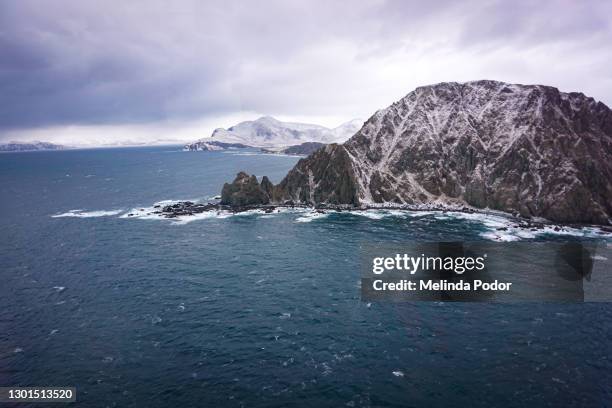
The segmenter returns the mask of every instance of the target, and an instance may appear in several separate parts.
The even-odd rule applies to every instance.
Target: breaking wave
[[[50,216],[53,218],[71,217],[84,218],[90,218],[99,217],[112,216],[120,214],[124,210],[109,210],[89,211],[85,211],[80,209],[76,209],[63,213],[57,214]]]
[[[297,220],[294,221],[301,223],[306,223],[325,218],[330,214],[327,212],[310,211],[295,219]]]
[[[52,215],[53,218],[67,217],[86,218],[116,216],[123,219],[164,220],[176,225],[184,225],[197,221],[235,217],[255,217],[265,219],[273,218],[280,214],[296,214],[295,223],[308,223],[326,219],[329,215],[361,217],[376,221],[393,217],[403,219],[410,223],[425,219],[429,222],[447,222],[451,220],[462,220],[481,228],[480,236],[484,239],[501,242],[507,242],[534,239],[543,235],[571,236],[585,238],[597,238],[612,239],[612,233],[603,231],[596,227],[577,228],[550,224],[538,227],[522,224],[517,219],[503,215],[454,211],[409,210],[393,209],[373,209],[337,212],[332,210],[315,210],[308,208],[277,208],[272,210],[254,209],[237,213],[225,210],[219,210],[207,211],[190,215],[181,215],[173,217],[166,217],[159,212],[164,206],[175,204],[186,200],[164,200],[147,207],[139,207],[126,211],[118,209],[110,210],[87,211],[78,209],[59,214]],[[196,202],[203,200],[189,200]]]

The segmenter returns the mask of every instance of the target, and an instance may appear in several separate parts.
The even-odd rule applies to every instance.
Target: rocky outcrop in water
[[[273,187],[271,182],[264,176],[261,185],[255,176],[240,172],[231,184],[225,183],[222,190],[221,201],[222,205],[238,206],[257,205],[262,205],[270,203],[271,193]]]
[[[516,85],[493,81],[478,81],[466,83],[445,83],[418,88],[391,106],[375,113],[354,136],[343,145],[330,145],[299,161],[275,189],[271,200],[293,200],[300,203],[335,203],[355,206],[388,203],[400,205],[461,205],[505,211],[527,217],[542,217],[556,222],[609,224],[612,216],[612,112],[606,105],[580,93],[564,93],[553,87],[537,85]]]

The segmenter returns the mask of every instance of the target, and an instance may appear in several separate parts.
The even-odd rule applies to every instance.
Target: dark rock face
[[[360,199],[367,202],[385,202],[426,203],[431,202],[466,203],[478,208],[487,208],[546,218],[554,221],[607,224],[612,214],[612,112],[603,104],[578,93],[563,93],[552,87],[515,85],[492,81],[478,81],[464,84],[448,83],[419,88],[385,110],[377,112],[345,146],[353,162],[358,181]]]
[[[252,205],[262,205],[270,203],[269,191],[272,184],[267,177],[263,178],[261,186],[254,175],[250,176],[244,172],[240,172],[231,184],[225,183],[222,190],[221,199],[221,204],[238,207]]]
[[[300,160],[275,189],[274,200],[279,201],[290,201],[313,204],[322,203],[359,205],[356,182],[350,158],[345,150],[341,145],[331,144],[322,149],[318,150],[310,156]]]
[[[375,113],[354,136],[343,145],[329,145],[297,163],[281,183],[273,188],[272,201],[279,202],[285,200],[312,204],[327,203],[357,206],[378,203],[456,205],[468,204],[477,208],[487,208],[567,223],[609,224],[612,216],[612,111],[602,103],[579,93],[563,93],[552,87],[536,85],[516,85],[493,81],[477,81],[468,83],[444,83],[418,88],[391,106]]]

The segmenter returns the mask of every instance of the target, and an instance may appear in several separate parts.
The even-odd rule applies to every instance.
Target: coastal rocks
[[[302,159],[272,191],[271,202],[290,200],[302,204],[343,204],[349,206],[363,206],[387,204],[420,206],[425,205],[459,206],[498,210],[528,218],[544,218],[555,222],[610,225],[612,216],[612,112],[606,105],[580,93],[564,93],[555,88],[541,85],[517,85],[484,80],[465,83],[444,83],[418,88],[387,108],[376,112],[352,138],[342,145],[329,145]]]
[[[261,186],[254,175],[250,176],[244,172],[239,172],[232,184],[225,183],[222,190],[221,199],[221,204],[232,206],[263,205],[269,203],[272,190],[272,183],[264,176]]]
[[[260,188],[263,190],[268,198],[268,202],[273,196],[274,186],[268,178],[267,176],[263,176],[262,180],[260,184]]]
[[[259,183],[254,175],[249,175],[244,172],[240,172],[231,184],[225,183],[222,190],[221,205],[237,206],[277,204],[295,203],[313,205],[320,204],[357,206],[359,203],[355,186],[355,180],[349,157],[341,146],[333,144],[317,151],[312,155],[299,161],[296,165],[278,185],[273,185],[265,175]]]
[[[416,205],[378,205],[355,207],[343,204],[330,204],[320,203],[316,205],[297,204],[289,200],[278,204],[258,204],[239,206],[222,205],[217,199],[212,201],[163,201],[148,207],[134,209],[120,216],[120,218],[153,219],[165,219],[180,225],[199,220],[218,220],[236,216],[260,220],[278,216],[285,219],[293,217],[295,222],[300,223],[331,217],[363,217],[375,220],[392,217],[398,220],[420,220],[416,222],[445,222],[450,219],[462,219],[472,223],[482,223],[486,228],[481,235],[486,238],[498,241],[511,241],[530,238],[542,234],[555,234],[591,237],[608,236],[612,233],[612,227],[586,228],[581,225],[560,226],[539,220],[512,217],[489,211],[480,211],[467,207],[455,207],[451,208],[441,205],[420,206]]]
[[[164,206],[159,210],[152,212],[155,214],[161,214],[167,218],[172,218],[184,215],[192,215],[216,209],[218,205],[209,203],[205,204],[196,204],[190,201],[184,201]]]

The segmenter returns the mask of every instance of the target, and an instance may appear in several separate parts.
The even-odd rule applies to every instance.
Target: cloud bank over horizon
[[[492,79],[515,83],[536,83],[555,86],[564,91],[579,91],[612,106],[612,24],[607,16],[612,15],[612,3],[605,1],[496,1],[434,2],[367,0],[356,2],[324,1],[271,1],[252,2],[224,1],[139,1],[125,2],[60,0],[52,2],[18,0],[0,2],[0,141],[39,139],[78,145],[120,144],[128,142],[181,141],[208,136],[213,129],[263,115],[322,124],[331,127],[356,117],[365,119],[417,87],[438,82]]]

